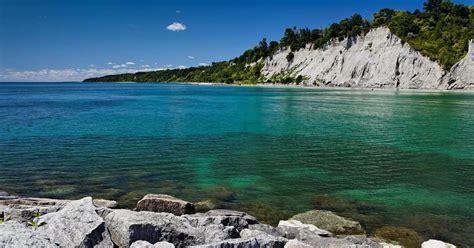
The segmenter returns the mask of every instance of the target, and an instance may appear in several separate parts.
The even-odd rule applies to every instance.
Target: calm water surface
[[[115,199],[127,207],[145,193],[166,193],[194,201],[210,199],[218,206],[239,209],[251,212],[269,223],[315,207],[329,209],[358,220],[371,232],[384,225],[413,228],[426,238],[437,238],[464,245],[474,245],[474,94],[466,92],[386,91],[253,87],[139,84],[102,84],[2,83],[0,87],[0,189],[17,194],[50,197],[69,198],[90,195]]]

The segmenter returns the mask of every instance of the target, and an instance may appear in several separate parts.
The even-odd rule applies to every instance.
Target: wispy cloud
[[[113,65],[115,63],[111,62],[109,62],[105,64],[109,65]]]
[[[189,67],[182,65],[181,65],[176,68],[178,69],[185,69]]]
[[[145,65],[141,65],[142,68],[149,68],[150,66],[146,64]]]
[[[183,31],[187,29],[187,28],[184,24],[177,22],[173,22],[173,23],[167,26],[166,28],[171,31],[176,32]]]
[[[209,66],[209,64],[207,63],[200,63],[197,65],[202,66]]]
[[[132,62],[127,62],[124,64],[129,65],[134,65],[136,63]]]
[[[178,14],[180,14],[182,12],[179,10],[174,11]]]
[[[118,65],[114,65],[111,67],[115,69],[120,68],[126,68],[127,66],[127,64],[116,64]]]
[[[87,78],[105,76],[105,75],[129,73],[153,71],[173,69],[172,67],[160,67],[158,68],[144,67],[140,69],[135,69],[123,67],[123,64],[116,68],[101,69],[97,68],[73,69],[52,69],[30,70],[21,71],[11,70],[6,70],[0,71],[0,81],[16,81],[39,82],[45,82],[52,81],[50,82],[73,81],[81,81]],[[188,67],[186,66],[179,66],[175,68],[183,69]]]
[[[195,57],[193,56],[188,56],[189,59],[195,59]]]

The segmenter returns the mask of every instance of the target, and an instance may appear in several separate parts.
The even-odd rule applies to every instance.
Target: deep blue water
[[[328,89],[210,86],[161,84],[12,83],[1,83],[0,88],[0,190],[18,194],[48,197],[73,198],[88,195],[116,199],[124,206],[129,206],[145,193],[168,193],[190,201],[211,200],[218,206],[245,210],[270,223],[316,207],[329,209],[358,220],[371,232],[384,225],[401,226],[414,229],[425,238],[437,238],[465,245],[474,245],[474,94],[467,92],[446,92]]]

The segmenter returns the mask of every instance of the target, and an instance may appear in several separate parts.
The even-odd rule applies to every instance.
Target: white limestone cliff
[[[451,86],[455,82],[456,88],[463,88],[467,85],[474,85],[472,77],[473,73],[473,48],[471,42],[470,51],[464,60],[455,65],[450,73],[445,72],[437,62],[433,61],[411,48],[408,44],[403,42],[386,27],[380,27],[370,31],[364,35],[352,38],[347,38],[341,41],[334,41],[319,49],[312,49],[310,45],[305,48],[295,52],[293,60],[288,62],[286,57],[290,53],[290,49],[283,49],[264,60],[264,65],[261,71],[263,76],[271,82],[273,77],[277,77],[282,75],[294,77],[303,76],[305,85],[324,86],[336,86],[366,88],[390,88],[413,89],[451,89],[446,78],[451,78]]]

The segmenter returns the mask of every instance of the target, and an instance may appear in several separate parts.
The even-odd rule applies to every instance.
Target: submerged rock
[[[45,235],[34,230],[30,227],[26,226],[26,224],[13,221],[8,221],[3,224],[0,224],[0,247],[42,247],[46,248],[55,247],[60,247],[54,243]]]
[[[109,247],[113,246],[108,233],[106,229],[104,220],[96,213],[96,208],[93,204],[92,197],[85,197],[85,198],[68,203],[63,209],[55,213],[50,213],[40,217],[38,221],[38,231],[48,237],[54,242],[64,247],[96,247]]]
[[[318,227],[336,234],[343,234],[347,235],[352,234],[363,234],[364,232],[359,222],[347,219],[343,217],[337,215],[330,211],[322,210],[313,210],[295,215],[291,219],[300,221],[305,224],[310,224],[314,225]]]
[[[456,246],[452,244],[437,240],[431,239],[422,243],[421,248],[456,248]]]
[[[405,247],[420,247],[423,241],[422,237],[418,234],[415,230],[403,227],[386,226],[375,230],[374,235],[375,236],[391,242],[396,242]]]
[[[160,194],[148,194],[143,197],[137,204],[135,210],[140,211],[163,212],[171,213],[175,215],[192,214],[196,212],[194,204],[185,201],[168,195]]]

